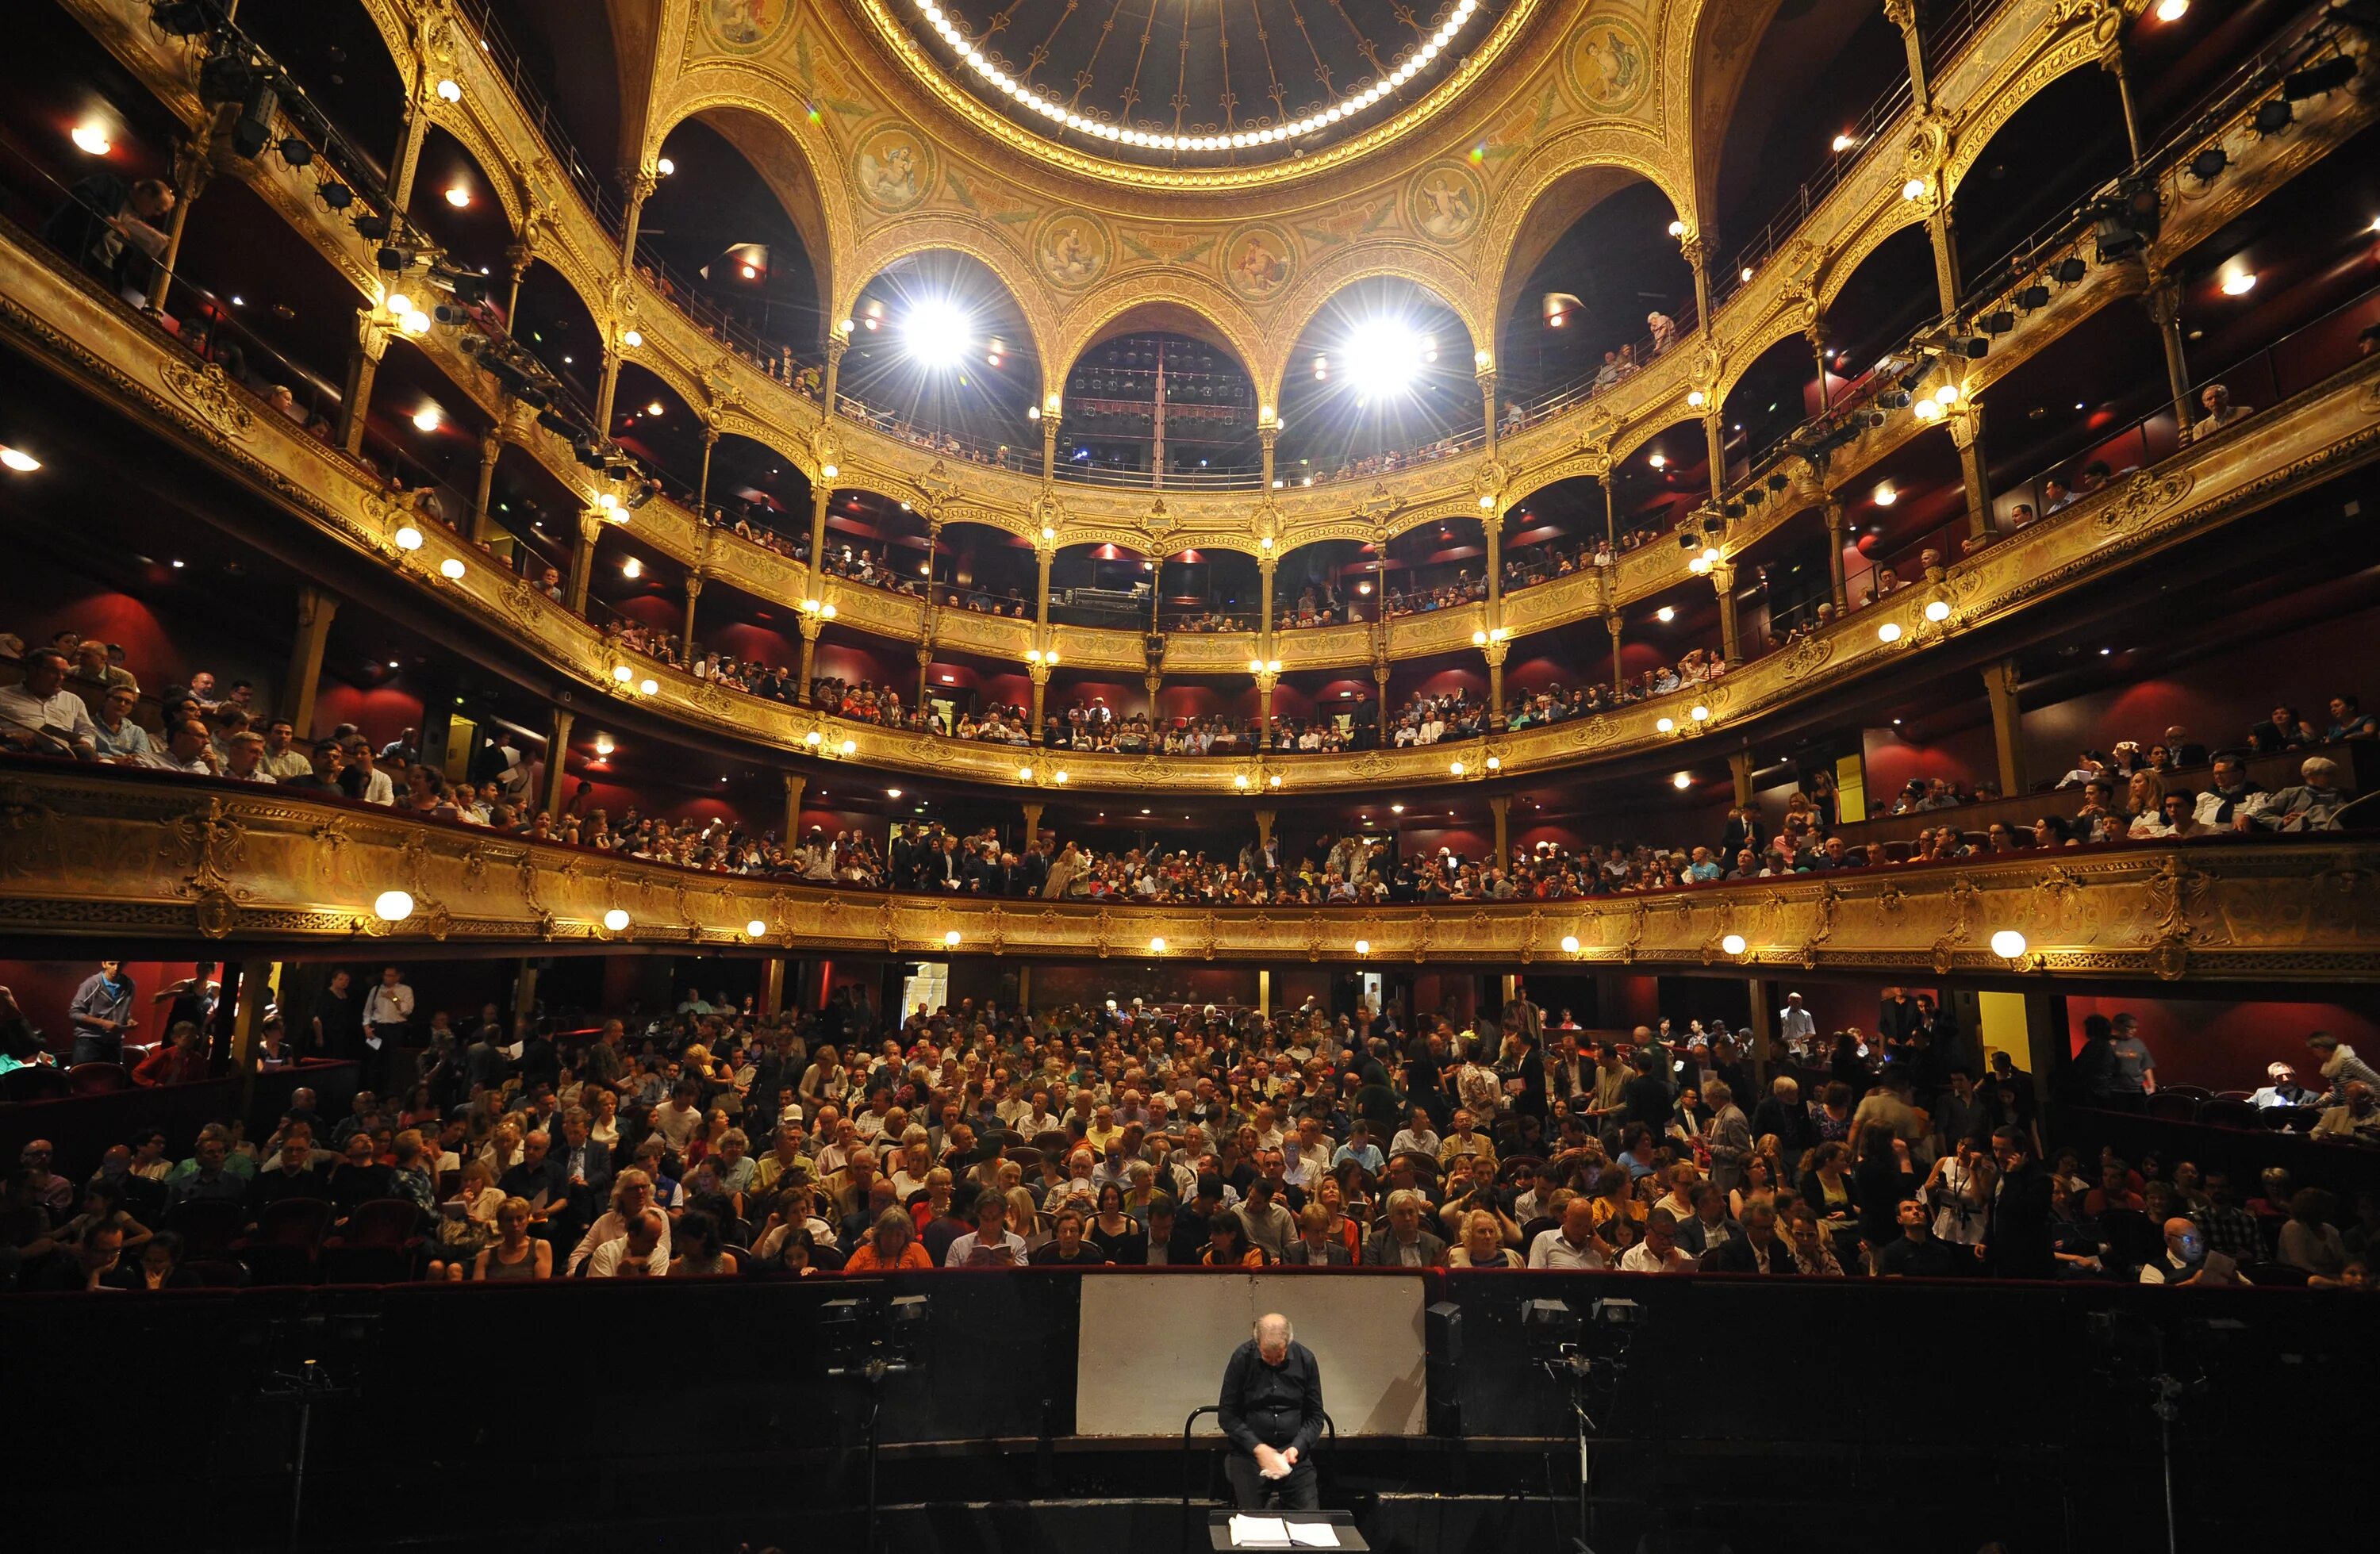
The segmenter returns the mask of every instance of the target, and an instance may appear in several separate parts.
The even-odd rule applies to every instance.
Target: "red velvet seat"
[[[186,1238],[185,1257],[192,1260],[226,1258],[246,1223],[245,1208],[240,1203],[213,1200],[194,1200],[182,1202],[168,1211],[161,1228],[173,1231]]]
[[[324,1281],[335,1283],[388,1283],[407,1281],[417,1276],[425,1240],[418,1232],[421,1216],[417,1206],[408,1199],[384,1198],[358,1204],[338,1233],[327,1236],[322,1243],[320,1262]]]
[[[2199,1105],[2196,1121],[2203,1125],[2241,1129],[2254,1129],[2260,1125],[2259,1108],[2245,1099],[2214,1099]]]
[[[103,1062],[77,1063],[67,1071],[66,1076],[72,1094],[78,1096],[115,1093],[134,1088],[130,1072],[121,1063]]]
[[[253,1234],[234,1242],[229,1250],[250,1269],[258,1283],[275,1284],[311,1282],[317,1274],[322,1241],[331,1223],[334,1209],[326,1200],[286,1197],[265,1208]]]
[[[2160,1090],[2147,1097],[2146,1112],[2150,1117],[2160,1120],[2183,1123],[2196,1121],[2201,1103],[2197,1098],[2168,1090]]]
[[[49,1065],[31,1065],[14,1070],[0,1077],[0,1102],[15,1103],[64,1098],[74,1092],[66,1074]]]

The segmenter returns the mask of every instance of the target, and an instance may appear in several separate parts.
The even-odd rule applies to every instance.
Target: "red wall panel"
[[[2085,1017],[2130,1013],[2139,1020],[2141,1036],[2154,1055],[2159,1083],[2200,1086],[2210,1090],[2252,1089],[2266,1085],[2265,1069],[2273,1062],[2285,1062],[2296,1068],[2300,1083],[2321,1088],[2303,1038],[2314,1030],[2327,1030],[2370,1062],[2380,1050],[2380,1026],[2371,1006],[2352,1007],[2335,1003],[2068,997],[2070,1040],[2079,1048]]]

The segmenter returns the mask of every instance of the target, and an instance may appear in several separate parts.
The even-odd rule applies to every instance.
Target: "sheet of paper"
[[[1286,1526],[1293,1546],[1303,1548],[1336,1548],[1342,1546],[1334,1525],[1327,1523],[1304,1523],[1289,1522]]]
[[[1282,1518],[1233,1515],[1229,1524],[1232,1542],[1238,1548],[1292,1548],[1287,1524]]]

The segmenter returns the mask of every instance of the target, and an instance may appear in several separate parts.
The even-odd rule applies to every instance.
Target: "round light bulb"
[[[946,948],[957,948],[962,941],[962,936],[960,931],[956,929],[947,930],[943,937],[943,941]]]
[[[1721,948],[1725,953],[1730,956],[1741,956],[1747,949],[1747,941],[1742,935],[1730,933],[1721,939]]]
[[[1369,953],[1371,948],[1368,940],[1359,939],[1354,943],[1354,951],[1359,955],[1365,955]]]
[[[1579,939],[1573,935],[1565,935],[1560,941],[1560,948],[1566,953],[1576,953],[1581,947]]]
[[[1930,622],[1940,623],[1947,620],[1952,612],[1950,606],[1944,601],[1937,600],[1927,603],[1925,612],[1925,618]]]
[[[1899,624],[1888,622],[1878,627],[1877,634],[1879,640],[1888,644],[1894,643],[1900,639],[1903,634],[1902,628]]]
[[[660,687],[656,679],[648,677],[639,682],[638,690],[640,694],[649,697],[656,695]]]
[[[2002,959],[2013,960],[2022,957],[2028,951],[2028,941],[2022,932],[2012,929],[2002,929],[1992,934],[1989,943],[1993,953]]]
[[[765,936],[769,925],[762,919],[755,918],[747,922],[746,930],[748,937],[757,938]]]
[[[380,893],[374,901],[373,910],[376,917],[385,922],[394,923],[405,921],[411,916],[415,908],[415,900],[411,894],[402,890],[389,890]]]
[[[448,557],[440,564],[441,575],[451,581],[458,581],[465,577],[467,570],[466,565],[459,558]]]
[[[1658,719],[1656,723],[1657,733],[1667,734],[1673,732],[1676,726],[1672,719],[1664,716]]]
[[[630,922],[629,914],[624,909],[614,907],[607,911],[602,919],[604,929],[616,933],[626,929]]]
[[[394,536],[395,544],[402,551],[412,552],[419,550],[424,542],[423,537],[417,528],[407,525],[400,528]]]
[[[1163,953],[1166,948],[1166,940],[1161,936],[1152,937],[1149,942],[1150,951],[1155,953]]]

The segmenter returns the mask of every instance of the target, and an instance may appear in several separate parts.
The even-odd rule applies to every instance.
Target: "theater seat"
[[[2306,1270],[2292,1266],[2272,1261],[2264,1261],[2242,1266],[2240,1271],[2252,1284],[2261,1288],[2302,1288],[2307,1285],[2310,1276]]]
[[[2321,1108],[2313,1106],[2271,1107],[2258,1109],[2257,1120],[2267,1131],[2307,1133],[2320,1120]]]
[[[325,1237],[321,1247],[322,1275],[326,1283],[395,1283],[415,1279],[424,1241],[418,1232],[421,1213],[410,1199],[384,1198],[358,1204],[338,1233]]]
[[[811,1266],[824,1271],[841,1271],[846,1264],[846,1256],[839,1247],[827,1244],[821,1244],[814,1246],[810,1254]]]
[[[2145,1111],[2148,1116],[2159,1120],[2182,1123],[2196,1121],[2201,1102],[2197,1098],[2167,1090],[2159,1090],[2147,1097]]]
[[[194,1200],[178,1204],[166,1214],[161,1228],[173,1231],[186,1238],[185,1257],[193,1259],[220,1259],[229,1257],[231,1246],[247,1222],[243,1205],[232,1202]]]
[[[1912,843],[1904,841],[1888,841],[1882,844],[1883,859],[1887,864],[1903,864],[1910,860],[1913,850]]]
[[[120,1063],[104,1062],[77,1063],[67,1071],[67,1079],[72,1094],[79,1096],[114,1093],[134,1088],[130,1072]]]
[[[2244,1099],[2216,1099],[2201,1103],[2195,1121],[2202,1125],[2248,1130],[2260,1127],[2260,1109]]]
[[[2203,1087],[2193,1086],[2174,1085],[2161,1086],[2156,1094],[2167,1095],[2186,1096],[2198,1102],[2204,1102],[2213,1098],[2214,1093]]]
[[[65,1072],[47,1065],[35,1065],[17,1069],[0,1077],[0,1102],[22,1102],[63,1098],[74,1092]]]
[[[238,1262],[218,1259],[186,1259],[180,1266],[205,1288],[228,1289],[244,1288],[249,1281],[249,1270]]]
[[[285,1198],[267,1206],[253,1234],[232,1243],[230,1252],[249,1268],[257,1282],[268,1284],[310,1283],[317,1277],[321,1244],[332,1220],[333,1207],[323,1200],[306,1198]]]

